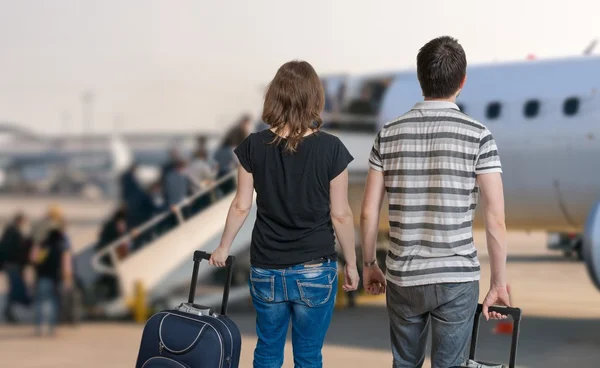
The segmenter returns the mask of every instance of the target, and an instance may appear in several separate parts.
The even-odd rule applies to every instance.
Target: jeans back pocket
[[[301,300],[310,307],[317,307],[326,304],[330,299],[334,290],[334,283],[337,279],[337,272],[334,270],[327,270],[320,276],[313,278],[308,278],[296,280],[298,287]]]
[[[270,302],[274,301],[274,292],[275,276],[262,274],[253,269],[251,270],[250,281],[251,293],[256,297],[266,302]]]

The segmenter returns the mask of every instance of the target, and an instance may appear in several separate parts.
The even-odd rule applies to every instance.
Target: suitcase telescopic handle
[[[521,319],[521,309],[519,308],[506,307],[498,306],[492,306],[488,308],[489,313],[490,312],[496,312],[505,315],[509,315],[513,318],[512,319],[516,321]],[[483,306],[482,304],[478,304],[477,309],[477,314],[481,314],[483,311]]]
[[[193,259],[194,261],[193,270],[189,294],[188,302],[192,304],[194,303],[196,289],[200,262],[203,260],[210,261],[211,254],[203,251],[195,251]],[[226,315],[229,297],[230,290],[232,282],[233,274],[233,265],[235,258],[234,256],[229,256],[226,261],[227,274],[226,277],[226,282],[223,293],[223,297],[221,307],[221,315]]]
[[[212,254],[202,251],[198,250],[194,252],[194,262],[198,262],[202,260],[204,260],[209,261],[212,255]],[[234,256],[229,256],[226,260],[226,265],[228,266],[232,265],[233,262],[235,258]]]
[[[511,344],[509,368],[515,368],[519,335],[521,316],[521,308],[504,307],[492,306],[488,308],[488,312],[496,312],[505,315],[510,315],[513,321],[513,330]],[[478,304],[475,315],[473,326],[473,331],[470,349],[469,359],[475,360],[475,353],[477,346],[479,327],[480,317],[483,311],[483,307],[482,304]]]

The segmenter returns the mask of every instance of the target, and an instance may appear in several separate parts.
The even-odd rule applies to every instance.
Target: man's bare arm
[[[505,317],[494,313],[488,315],[488,307],[495,304],[503,304],[509,306],[510,302],[507,290],[506,267],[507,248],[506,241],[506,232],[503,189],[502,179],[500,173],[489,173],[476,176],[480,189],[480,194],[486,231],[486,238],[491,270],[490,290],[484,301],[484,308],[483,312],[486,318],[501,318]]]
[[[376,258],[376,243],[379,225],[381,207],[383,202],[385,190],[384,176],[383,172],[371,169],[369,169],[361,212],[360,223],[363,259],[366,262],[373,262]]]
[[[376,244],[379,226],[379,217],[385,193],[385,188],[384,173],[371,168],[368,173],[367,180],[361,212],[361,218],[360,223],[363,260],[368,263],[376,260]],[[371,294],[379,294],[385,292],[385,287],[386,283],[385,276],[377,263],[371,266],[365,266],[363,269],[363,285],[366,291]]]

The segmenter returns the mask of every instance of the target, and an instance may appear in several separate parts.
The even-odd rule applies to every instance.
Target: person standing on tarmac
[[[28,219],[24,214],[18,213],[12,222],[6,228],[0,240],[0,252],[2,256],[9,283],[9,288],[7,301],[4,310],[4,316],[8,322],[14,322],[16,321],[11,308],[18,303],[29,305],[30,299],[23,273],[24,269],[28,262],[27,258],[28,248]]]
[[[454,39],[446,36],[433,39],[422,47],[417,56],[417,73],[424,99],[403,115],[385,125],[375,138],[369,159],[370,168],[368,173],[361,215],[361,231],[364,261],[363,282],[366,291],[372,294],[386,293],[390,325],[394,367],[421,367],[424,363],[430,324],[433,333],[431,359],[432,368],[449,368],[465,363],[479,296],[480,265],[473,241],[472,223],[479,196],[483,206],[491,270],[490,288],[483,302],[483,313],[486,319],[503,319],[507,317],[487,310],[494,304],[510,306],[506,276],[506,233],[500,159],[494,137],[484,125],[462,112],[455,102],[466,81],[467,60],[463,47]],[[390,241],[385,275],[376,263],[376,241],[379,224],[379,216],[385,193],[389,201]]]
[[[291,320],[294,361],[296,367],[322,367],[322,346],[332,318],[338,282],[337,269],[336,235],[346,260],[344,290],[356,290],[359,280],[356,262],[353,216],[348,200],[348,164],[354,159],[339,138],[321,131],[324,92],[318,76],[310,64],[303,61],[291,61],[280,67],[266,93],[262,119],[270,125],[270,129],[251,134],[233,151],[239,160],[237,191],[230,207],[220,244],[208,262],[214,266],[224,267],[234,239],[245,221],[252,207],[254,190],[256,191],[257,215],[251,242],[251,274],[249,285],[253,303],[257,313],[256,328],[258,340],[254,355],[254,368],[273,368],[282,366],[288,326]]]
[[[31,252],[31,261],[35,267],[36,274],[34,303],[35,305],[35,315],[36,335],[40,336],[43,335],[43,329],[44,325],[48,324],[48,334],[54,335],[59,313],[59,299],[61,286],[66,291],[70,291],[73,287],[72,256],[68,248],[68,244],[64,222],[61,222],[58,226],[50,230],[45,240]]]

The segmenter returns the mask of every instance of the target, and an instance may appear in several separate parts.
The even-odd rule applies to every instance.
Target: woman
[[[308,62],[293,61],[285,64],[278,70],[266,93],[262,119],[270,125],[270,129],[251,134],[234,150],[239,160],[237,192],[230,208],[220,245],[213,254],[209,264],[223,267],[234,239],[251,209],[254,189],[256,191],[257,215],[251,242],[251,276],[249,282],[253,303],[256,309],[258,342],[254,354],[254,367],[282,367],[283,353],[290,318],[293,326],[292,338],[295,367],[322,367],[321,350],[332,315],[337,289],[337,268],[334,229],[346,259],[344,291],[357,289],[359,278],[356,265],[353,219],[347,196],[348,177],[347,166],[353,159],[339,139],[332,135],[319,131],[322,121],[320,117],[324,104],[324,92],[316,72]]]
[[[73,284],[72,273],[72,263],[69,241],[65,231],[65,225],[64,222],[49,231],[47,237],[41,245],[36,245],[32,251],[31,256],[31,261],[35,264],[36,272],[35,301],[35,309],[36,335],[42,335],[42,329],[44,324],[48,324],[48,331],[50,335],[54,334],[56,325],[58,320],[60,288],[62,286],[67,290],[71,289]],[[44,310],[49,309],[48,314],[44,316]]]

